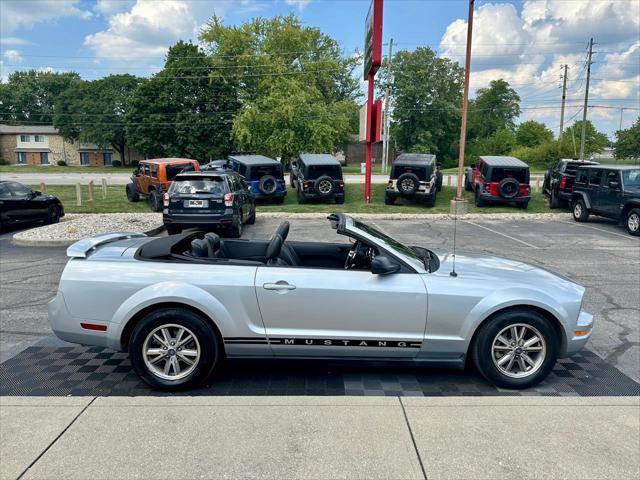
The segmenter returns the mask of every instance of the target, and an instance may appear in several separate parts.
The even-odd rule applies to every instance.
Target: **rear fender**
[[[584,202],[587,209],[591,209],[592,208],[588,195],[587,195],[583,192],[577,191],[579,192],[573,192],[573,196],[572,198],[574,202],[578,199],[582,199]]]
[[[114,315],[109,327],[112,332],[109,337],[109,347],[119,350],[121,349],[120,339],[126,326],[137,313],[151,306],[164,303],[178,303],[187,305],[201,311],[211,319],[223,336],[231,334],[236,330],[233,323],[231,315],[219,300],[206,291],[196,286],[181,282],[168,281],[154,284],[140,290],[123,302]]]

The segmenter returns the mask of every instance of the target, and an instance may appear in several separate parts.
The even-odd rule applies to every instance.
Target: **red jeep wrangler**
[[[528,165],[515,157],[503,156],[480,156],[475,165],[472,165],[471,188],[475,193],[475,203],[477,207],[481,207],[488,203],[503,203],[514,202],[520,208],[526,208],[531,198],[531,190],[529,182],[530,175]]]
[[[176,175],[184,171],[200,171],[199,163],[197,160],[178,158],[160,158],[140,161],[138,167],[133,173],[131,178],[132,182],[126,185],[126,191],[127,199],[131,202],[139,202],[140,196],[147,197],[151,210],[158,212],[163,210],[163,194],[168,191],[172,181]]]

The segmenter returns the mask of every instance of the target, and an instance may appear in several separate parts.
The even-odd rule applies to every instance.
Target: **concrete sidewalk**
[[[179,479],[202,478],[430,478],[480,479],[515,478],[633,479],[640,477],[640,398],[610,397],[400,397],[1,397],[0,402],[0,478],[95,479],[112,478]]]

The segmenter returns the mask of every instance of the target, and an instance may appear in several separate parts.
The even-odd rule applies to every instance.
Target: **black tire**
[[[332,177],[325,175],[321,175],[315,182],[314,186],[314,190],[319,197],[324,198],[331,196],[335,192],[335,187]]]
[[[245,223],[250,225],[255,224],[256,216],[256,209],[255,205],[256,204],[252,205],[252,210],[250,214],[246,220]]]
[[[298,189],[296,190],[297,194],[297,200],[299,204],[305,204],[307,200],[306,196],[304,194],[301,190],[302,189]]]
[[[61,211],[59,206],[55,205],[50,205],[48,208],[47,213],[47,217],[46,221],[48,224],[52,224],[59,223],[60,219],[60,215]]]
[[[142,380],[154,388],[164,390],[181,390],[191,388],[199,385],[209,377],[223,355],[222,343],[215,330],[207,320],[200,315],[186,308],[172,307],[154,311],[145,316],[134,328],[128,346],[130,360],[135,371]],[[194,368],[185,376],[176,380],[162,378],[152,371],[145,361],[143,351],[145,342],[152,332],[164,325],[174,325],[188,329],[196,339],[200,352],[200,356]],[[177,334],[175,327],[169,327],[168,333]],[[196,342],[190,342],[186,345],[193,348]]]
[[[560,203],[559,200],[555,194],[553,190],[551,190],[549,198],[549,208],[551,209],[555,209],[560,207]]]
[[[436,191],[439,192],[442,190],[443,180],[443,176],[441,172],[438,172],[437,176],[436,177]]]
[[[435,191],[430,195],[426,196],[424,200],[424,203],[426,207],[431,208],[435,206],[436,200],[436,191]]]
[[[273,197],[273,203],[279,205],[284,203],[284,196]]]
[[[537,384],[547,376],[555,364],[559,350],[559,342],[558,335],[550,321],[540,314],[532,310],[524,309],[513,309],[498,314],[483,324],[476,334],[471,347],[471,358],[478,371],[489,381],[499,387],[513,389],[522,389],[531,387]],[[523,325],[531,336],[524,335],[526,340],[539,335],[543,341],[532,344],[537,347],[544,347],[543,351],[531,351],[527,352],[516,342],[510,342],[504,343],[496,338],[503,333],[503,339],[508,340],[512,339],[510,326],[517,326],[518,333],[522,332]],[[519,377],[510,376],[495,364],[503,357],[510,354],[514,361],[512,374],[524,373],[519,363],[521,359],[526,369],[535,369],[530,373]],[[525,361],[524,356],[517,360],[520,354],[524,354],[535,363],[533,367]],[[494,343],[500,350],[494,351]],[[502,357],[494,359],[498,354]],[[502,354],[503,349],[508,353]],[[508,363],[505,368],[509,367]]]
[[[589,213],[583,200],[579,198],[573,205],[572,210],[572,214],[575,221],[580,222],[586,222],[589,217]]]
[[[396,200],[394,196],[391,195],[387,192],[385,192],[385,197],[384,202],[385,200],[385,205],[394,205]]]
[[[529,200],[525,200],[527,201],[520,201],[516,202],[516,206],[521,209],[526,209],[528,208]]]
[[[335,196],[335,198],[334,199],[336,204],[344,204],[345,200],[344,196],[342,195],[340,196]]]
[[[158,212],[162,211],[163,207],[163,203],[162,196],[158,191],[154,190],[150,192],[148,202],[149,200],[149,205],[152,211],[157,212]]]
[[[478,187],[475,192],[475,203],[476,207],[484,207],[485,205],[485,201],[481,198],[480,194],[480,190]]]
[[[242,234],[242,224],[243,226],[242,216],[238,216],[240,217],[229,227],[229,235],[228,233],[229,238],[240,238]]]
[[[632,208],[628,213],[626,219],[626,227],[629,234],[636,236],[640,235],[640,209],[636,208]]]
[[[182,227],[177,225],[172,225],[170,224],[166,226],[167,232],[170,235],[178,234],[182,232]]]
[[[418,190],[420,181],[416,174],[410,173],[404,173],[397,178],[396,187],[401,194],[410,196],[414,194]]]
[[[465,174],[465,176],[464,187],[466,191],[472,191],[473,189],[472,185],[468,180],[466,176]]]
[[[265,195],[270,195],[276,192],[277,188],[277,181],[275,177],[271,175],[266,175],[262,177],[261,176],[258,187],[260,192]]]
[[[290,186],[293,188],[295,188],[295,179],[292,173],[291,173],[289,177],[290,182]]]
[[[498,189],[501,197],[505,199],[512,199],[518,195],[520,187],[520,183],[514,178],[509,177],[502,179],[499,183]]]
[[[138,202],[140,198],[138,193],[133,183],[130,183],[126,185],[126,190],[127,200],[130,202],[135,203],[133,202]]]

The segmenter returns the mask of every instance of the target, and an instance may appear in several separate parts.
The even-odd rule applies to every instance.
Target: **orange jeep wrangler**
[[[140,161],[137,169],[133,172],[130,183],[126,185],[126,193],[128,201],[133,202],[139,201],[141,196],[148,198],[149,204],[152,210],[158,212],[163,210],[163,194],[168,191],[172,181],[176,175],[184,171],[200,171],[199,162],[196,160],[180,158],[159,158]]]

